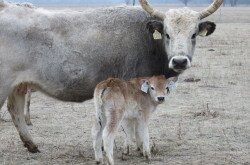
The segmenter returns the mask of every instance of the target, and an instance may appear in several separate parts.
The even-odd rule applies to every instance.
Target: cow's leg
[[[105,123],[103,123],[103,121],[99,118],[98,120],[97,118],[92,128],[92,134],[93,142],[93,146],[95,153],[95,160],[97,164],[103,163],[102,146],[102,135],[103,129],[105,125]]]
[[[114,137],[116,132],[117,132],[122,120],[123,114],[123,110],[117,109],[113,109],[109,111],[105,111],[106,115],[106,124],[104,128],[102,138],[103,136],[103,141],[105,157],[107,160],[109,165],[113,165],[114,164],[113,155],[113,151]]]
[[[38,148],[34,143],[31,136],[28,131],[27,128],[26,121],[25,123],[24,111],[25,97],[25,93],[18,91],[20,89],[14,89],[14,90],[8,98],[8,110],[10,113],[14,124],[19,133],[20,137],[23,142],[25,147],[27,147],[28,151],[34,153],[39,152]]]
[[[1,96],[1,91],[0,93],[0,109],[1,109],[4,103],[7,98],[7,94],[6,96],[2,95]]]
[[[2,95],[1,96],[1,91],[0,94],[0,109],[1,109],[7,97],[7,94],[6,96]]]
[[[10,89],[10,87],[8,86],[1,86],[1,81],[0,83],[0,109],[1,109],[5,102],[7,98],[9,93],[8,93]]]
[[[143,154],[149,161],[151,158],[151,156],[149,144],[149,136],[148,127],[148,123],[142,120],[138,121],[136,128],[136,132],[137,136],[136,137],[137,143],[137,147],[139,144],[139,147],[143,153]]]
[[[124,119],[121,126],[124,133],[124,147],[123,154],[128,155],[129,155],[130,149],[131,146],[134,133],[134,122],[132,120],[128,120]]]
[[[28,88],[27,90],[27,94],[25,95],[26,109],[25,120],[27,124],[28,125],[32,125],[30,118],[30,104],[31,92],[31,88]]]

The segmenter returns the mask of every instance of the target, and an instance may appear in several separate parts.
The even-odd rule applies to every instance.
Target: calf
[[[165,101],[167,96],[175,85],[178,78],[174,77],[167,79],[163,75],[161,76],[148,77],[131,79],[130,82],[115,78],[110,78],[98,84],[95,89],[94,96],[94,100],[96,111],[96,119],[93,129],[92,127],[93,144],[95,155],[95,159],[97,163],[102,162],[102,139],[103,141],[105,156],[109,164],[114,164],[113,155],[113,150],[114,136],[119,127],[122,126],[126,136],[124,145],[125,149],[125,153],[129,153],[129,145],[135,133],[136,141],[138,147],[146,158],[150,159],[149,137],[148,126],[149,118],[152,112],[154,112],[157,106]]]

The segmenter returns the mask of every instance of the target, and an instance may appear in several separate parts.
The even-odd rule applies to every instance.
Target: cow
[[[62,101],[77,102],[82,102],[93,97],[94,87],[101,81],[111,77],[118,77],[126,80],[135,77],[139,77],[157,75],[164,75],[168,78],[169,77],[177,76],[190,67],[195,46],[196,36],[207,36],[214,32],[215,28],[215,24],[211,22],[201,22],[201,20],[215,12],[219,7],[223,0],[215,0],[210,6],[199,13],[187,8],[181,9],[170,10],[165,13],[160,12],[152,8],[146,0],[139,0],[143,10],[139,7],[112,7],[93,9],[82,11],[49,11],[44,9],[27,7],[5,2],[6,1],[0,0],[0,109],[8,97],[8,110],[11,115],[14,124],[24,145],[30,152],[34,153],[39,152],[38,146],[34,143],[25,123],[24,110],[25,95],[17,92],[18,85],[22,83],[47,95]],[[158,32],[158,37],[154,37],[155,32]]]
[[[96,87],[94,93],[94,101],[96,112],[96,116],[94,125],[92,129],[93,143],[96,163],[99,164],[103,162],[102,149],[102,139],[103,143],[105,156],[109,164],[114,165],[113,154],[113,146],[115,134],[120,126],[122,127],[125,134],[124,153],[128,155],[133,136],[134,134],[136,138],[137,147],[149,161],[151,157],[149,143],[148,121],[151,115],[156,109],[159,104],[163,103],[179,78],[173,77],[166,79],[164,75],[150,77],[134,78],[128,81],[123,80],[116,78],[110,78],[99,83]]]

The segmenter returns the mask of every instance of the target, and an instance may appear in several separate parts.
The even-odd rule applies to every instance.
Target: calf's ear
[[[148,30],[152,33],[156,32],[154,31],[156,30],[162,34],[163,32],[163,23],[161,21],[151,20],[153,21],[149,21],[146,26]]]
[[[141,79],[143,80],[140,80],[141,90],[142,91],[145,93],[148,93],[149,85],[149,81],[145,79]]]
[[[178,80],[178,76],[174,77],[172,77],[168,78],[168,81],[171,82],[176,83]]]
[[[167,79],[168,81],[168,87],[170,91],[174,91],[177,87],[178,76],[177,78],[177,76],[175,77],[171,77]]]
[[[203,22],[199,24],[199,30],[198,35],[201,36],[207,36],[211,34],[215,31],[216,27],[216,24],[214,22],[206,21],[207,22]]]

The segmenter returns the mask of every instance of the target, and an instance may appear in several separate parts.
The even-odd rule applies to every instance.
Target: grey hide
[[[157,75],[162,74],[172,76],[173,71],[169,71],[168,66],[167,55],[164,50],[161,40],[153,40],[152,35],[146,27],[147,22],[152,19],[146,12],[137,7],[119,7],[105,8],[81,12],[71,11],[64,11],[52,12],[41,9],[35,9],[8,4],[10,5],[0,10],[0,36],[1,40],[0,45],[0,87],[1,101],[6,99],[9,93],[14,87],[22,82],[26,82],[48,95],[55,98],[65,101],[81,102],[92,97],[94,88],[97,83],[109,77],[117,77],[127,79],[132,77]]]

